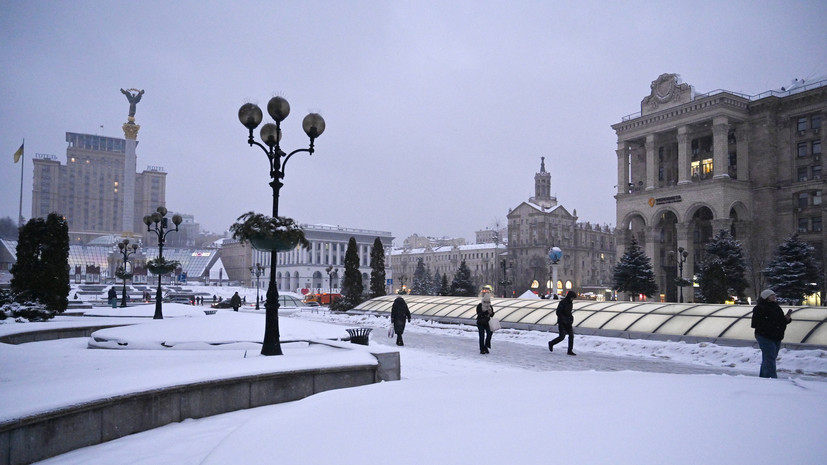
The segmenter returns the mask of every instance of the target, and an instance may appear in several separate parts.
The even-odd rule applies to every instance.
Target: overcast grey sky
[[[32,156],[36,153],[54,154],[65,164],[65,131],[122,137],[129,105],[119,88],[145,89],[138,107],[138,170],[158,164],[167,170],[167,208],[194,215],[206,230],[223,231],[244,211],[270,212],[272,199],[265,153],[246,144],[246,130],[237,120],[237,109],[248,100],[263,106],[276,93],[288,99],[293,111],[283,125],[286,151],[308,145],[300,123],[306,112],[319,111],[328,123],[312,157],[299,153],[288,162],[279,212],[301,222],[390,231],[399,243],[410,234],[473,237],[473,232],[504,221],[508,211],[533,195],[533,178],[544,155],[558,202],[587,222],[615,224],[616,139],[610,125],[637,111],[651,84],[661,73],[677,73],[700,94],[721,88],[753,95],[789,84],[792,79],[827,75],[827,8],[824,1],[626,1],[622,2],[492,1],[139,1],[1,1],[0,90],[0,217],[17,218],[21,168],[11,156],[26,138],[23,216],[31,216]]]

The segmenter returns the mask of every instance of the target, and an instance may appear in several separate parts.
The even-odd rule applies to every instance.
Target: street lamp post
[[[124,308],[127,307],[126,282],[127,274],[130,274],[127,268],[128,260],[129,256],[136,253],[139,246],[136,242],[130,246],[128,238],[123,240],[123,241],[117,244],[120,253],[123,257],[122,279],[123,283],[122,294],[122,298],[120,307]]]
[[[682,303],[684,302],[683,293],[683,289],[685,282],[683,279],[683,266],[687,259],[689,252],[682,247],[678,247],[679,269],[679,273],[680,283],[679,281],[680,286],[679,287],[680,291],[679,302]]]
[[[267,111],[276,123],[265,123],[259,132],[263,144],[254,140],[253,131],[261,124],[263,115],[259,106],[249,102],[241,106],[238,113],[239,120],[249,131],[248,142],[250,146],[256,145],[264,151],[268,158],[270,166],[271,185],[273,193],[272,218],[278,218],[279,191],[283,184],[286,163],[296,153],[303,152],[314,153],[314,141],[325,131],[325,121],[318,113],[311,113],[304,117],[302,124],[303,129],[310,139],[309,148],[298,149],[286,154],[280,147],[281,132],[280,123],[289,115],[290,107],[286,99],[276,96],[267,103]],[[271,250],[270,274],[265,305],[266,314],[265,321],[265,331],[261,355],[282,355],[279,339],[278,311],[279,307],[277,285],[275,280],[277,265],[277,250]]]
[[[335,268],[331,265],[326,268],[326,272],[328,273],[329,279],[329,293],[331,294],[333,293],[332,282],[332,277],[333,275],[338,273],[338,268]]]
[[[167,209],[160,205],[152,214],[143,217],[143,221],[147,226],[147,231],[155,233],[158,238],[159,252],[158,261],[163,262],[163,248],[167,234],[171,232],[177,232],[182,221],[182,217],[179,214],[173,215],[172,221],[176,229],[168,229]],[[162,310],[162,301],[161,278],[164,273],[158,273],[158,285],[156,295],[156,303],[154,319],[163,319]]]
[[[260,276],[263,274],[264,268],[260,263],[256,263],[255,266],[251,267],[250,268],[251,273],[255,276],[256,280],[256,305],[255,309],[260,310],[259,300],[260,302],[259,293],[259,288]]]
[[[508,279],[507,274],[508,269],[506,265],[506,260],[502,259],[500,264],[502,269],[503,279],[500,283],[502,287],[503,298],[507,298],[507,290],[511,283]]]

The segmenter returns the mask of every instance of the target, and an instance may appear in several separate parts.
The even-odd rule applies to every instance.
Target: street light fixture
[[[249,131],[248,142],[250,146],[256,145],[264,151],[268,158],[270,166],[270,173],[273,195],[272,218],[278,218],[279,191],[283,184],[286,163],[296,153],[303,152],[314,153],[314,141],[325,131],[325,121],[318,113],[311,113],[304,117],[302,124],[303,129],[310,139],[309,148],[298,149],[286,154],[280,147],[281,134],[280,123],[289,115],[290,107],[286,99],[276,96],[267,103],[267,111],[276,123],[265,123],[259,132],[263,144],[254,140],[253,131],[261,124],[263,114],[258,105],[247,103],[241,106],[238,113],[239,120]],[[271,249],[270,275],[265,305],[266,314],[265,321],[265,331],[261,355],[282,355],[279,338],[278,310],[280,306],[276,281],[277,251]]]
[[[260,302],[259,293],[259,288],[260,276],[263,274],[264,268],[260,263],[256,263],[255,266],[250,267],[251,273],[255,276],[256,280],[256,305],[255,309],[260,310],[259,300]]]
[[[130,244],[128,239],[124,239],[123,241],[118,243],[117,245],[119,252],[123,257],[122,279],[123,283],[122,294],[122,298],[120,307],[124,308],[127,307],[126,282],[127,278],[132,275],[127,268],[128,262],[128,257],[136,253],[139,246],[137,243]]]
[[[179,231],[179,226],[182,222],[182,217],[177,214],[173,215],[172,221],[176,229],[168,229],[167,209],[160,205],[152,214],[143,217],[143,221],[147,226],[147,231],[155,233],[158,238],[159,252],[158,261],[163,263],[163,248],[167,234]],[[156,303],[154,319],[163,319],[162,310],[161,276],[166,272],[162,272],[158,274],[158,285],[156,295]]]
[[[338,273],[338,268],[335,268],[331,265],[326,268],[326,272],[328,273],[329,279],[329,293],[331,294],[333,293],[332,282],[332,277],[333,275]]]
[[[679,302],[682,303],[684,302],[683,293],[683,288],[686,284],[683,278],[683,266],[687,259],[689,252],[682,247],[678,247],[679,271],[679,285],[680,293]]]

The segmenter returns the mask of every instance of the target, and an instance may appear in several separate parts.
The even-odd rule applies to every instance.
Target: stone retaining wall
[[[65,453],[80,448],[93,445],[189,418],[200,418],[238,410],[298,400],[320,392],[400,379],[400,364],[399,353],[386,350],[370,351],[377,358],[377,364],[302,370],[236,377],[173,386],[102,399],[83,404],[74,405],[28,417],[0,423],[0,465],[18,465],[27,464]],[[53,331],[50,339],[87,336],[97,328],[70,328]],[[353,347],[347,343],[331,341],[311,341],[344,349],[371,350],[365,346]],[[34,335],[30,333],[31,341],[49,339],[47,331],[41,331]]]

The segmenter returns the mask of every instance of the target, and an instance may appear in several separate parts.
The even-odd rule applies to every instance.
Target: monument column
[[[135,124],[135,115],[137,103],[141,100],[144,90],[132,89],[125,90],[120,88],[121,93],[125,95],[130,105],[128,116],[128,121],[122,127],[126,141],[125,148],[124,167],[124,171],[122,188],[123,192],[122,219],[122,228],[124,234],[130,234],[135,232],[135,184],[137,160],[136,155],[137,137],[140,125]]]

